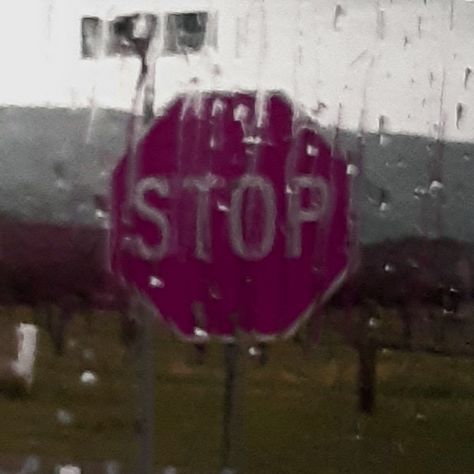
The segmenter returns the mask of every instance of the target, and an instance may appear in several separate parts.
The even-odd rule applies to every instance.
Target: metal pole
[[[155,392],[154,388],[155,380],[155,371],[153,331],[153,315],[151,310],[145,306],[137,295],[133,295],[132,310],[136,316],[138,327],[137,353],[138,371],[139,380],[138,383],[138,438],[139,446],[138,453],[137,472],[140,474],[152,474],[154,467],[154,446]]]
[[[232,474],[237,473],[240,466],[239,458],[240,452],[241,423],[240,394],[242,378],[241,369],[241,348],[238,340],[232,343],[225,344],[224,349],[225,382],[224,391],[223,423],[222,442],[222,474]]]

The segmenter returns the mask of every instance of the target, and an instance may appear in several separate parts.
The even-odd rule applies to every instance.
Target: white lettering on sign
[[[287,241],[287,256],[291,258],[300,258],[302,251],[302,244],[301,231],[303,223],[314,222],[318,222],[328,208],[329,200],[329,191],[326,183],[321,177],[317,177],[310,175],[295,176],[289,184],[288,188],[287,197],[288,238]],[[302,197],[304,189],[308,191],[310,196],[310,205],[306,208],[302,207]]]
[[[210,174],[203,177],[189,177],[184,180],[184,187],[190,189],[196,190],[197,194],[196,213],[196,233],[195,254],[196,258],[210,262],[211,260],[211,227],[210,190],[221,187],[225,184],[223,179],[214,175]]]
[[[274,243],[276,231],[277,208],[275,192],[271,181],[261,175],[247,174],[238,179],[230,195],[230,209],[228,220],[230,244],[235,254],[246,260],[256,261],[265,258],[271,251]],[[299,258],[302,253],[302,226],[307,223],[317,224],[328,211],[330,196],[327,182],[321,177],[309,175],[300,175],[292,178],[287,186],[286,199],[286,252],[288,258]],[[169,198],[170,188],[166,177],[148,177],[140,180],[136,187],[134,197],[134,206],[139,216],[155,225],[161,236],[159,243],[152,246],[148,244],[138,235],[133,238],[133,249],[142,258],[148,260],[161,260],[169,253],[171,233],[170,223],[164,212],[159,210],[146,200],[146,195],[151,192],[162,198]],[[212,261],[212,221],[211,194],[212,190],[225,187],[226,179],[212,174],[202,176],[186,177],[183,182],[183,187],[196,195],[195,240],[194,254],[196,258],[208,262]],[[261,229],[258,242],[246,242],[243,220],[246,205],[259,198],[262,209]],[[246,193],[251,193],[251,199],[245,200]],[[306,194],[308,200],[303,199]]]
[[[158,210],[147,203],[145,197],[148,192],[153,192],[160,197],[165,198],[169,196],[169,188],[168,181],[164,178],[148,177],[139,181],[136,188],[134,198],[134,205],[140,217],[148,220],[154,224],[160,230],[161,236],[161,240],[156,246],[152,247],[146,244],[142,237],[136,237],[136,250],[141,257],[147,260],[158,260],[163,258],[168,251],[170,242],[170,229],[169,222],[164,213]]]
[[[232,247],[236,254],[247,260],[258,260],[263,258],[270,253],[273,245],[275,235],[276,209],[275,194],[271,182],[263,177],[256,175],[246,175],[240,178],[238,186],[232,191],[230,214],[229,218],[231,243]],[[262,226],[262,237],[259,245],[252,248],[249,244],[244,241],[242,221],[243,199],[245,192],[252,189],[256,191],[260,194],[265,211]]]

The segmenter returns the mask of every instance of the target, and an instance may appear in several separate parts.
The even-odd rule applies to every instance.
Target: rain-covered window
[[[474,474],[474,0],[1,0],[0,59],[0,474]]]
[[[81,48],[83,58],[97,58],[99,54],[101,38],[102,34],[102,22],[99,18],[95,17],[84,17],[81,21],[81,35],[82,39]]]
[[[166,43],[166,51],[170,53],[195,52],[200,51],[204,44],[208,22],[208,13],[204,12],[190,12],[192,13],[172,14],[168,15],[167,20]]]
[[[157,16],[150,14],[134,14],[126,16],[119,16],[109,23],[109,33],[107,47],[107,53],[110,55],[116,55],[127,56],[137,54],[137,41],[149,40],[154,33],[157,23]]]

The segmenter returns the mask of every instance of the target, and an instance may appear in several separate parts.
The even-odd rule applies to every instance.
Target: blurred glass
[[[473,472],[474,458],[470,444],[474,425],[473,332],[474,210],[474,31],[474,2],[467,0],[245,0],[237,2],[222,0],[16,0],[2,3],[0,105],[0,374],[0,473],[104,473],[137,472],[137,458],[146,455],[144,432],[156,421],[152,451],[158,473],[218,473],[229,442],[233,443],[241,473],[284,473]],[[139,312],[129,309],[129,293],[109,274],[110,180],[119,159],[131,150],[179,94],[197,99],[208,91],[256,91],[259,121],[270,90],[283,92],[294,107],[311,117],[325,141],[344,155],[352,185],[349,219],[354,238],[348,283],[324,308],[324,326],[317,345],[318,324],[304,324],[293,339],[268,345],[252,340],[239,341],[238,360],[218,343],[184,345],[157,321],[151,332],[154,355],[147,354]],[[143,411],[150,374],[154,411]],[[224,393],[236,376],[236,400]],[[255,143],[254,130],[244,130],[245,140]],[[235,120],[245,122],[243,109],[236,111]]]

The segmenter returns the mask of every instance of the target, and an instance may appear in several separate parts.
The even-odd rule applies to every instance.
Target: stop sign
[[[343,279],[348,262],[348,217],[349,187],[345,161],[331,150],[307,116],[296,110],[281,94],[268,95],[264,103],[252,93],[210,93],[178,98],[156,122],[140,142],[134,157],[126,156],[118,165],[113,177],[113,194],[112,267],[130,286],[134,287],[154,305],[163,319],[185,339],[194,340],[209,336],[232,337],[238,329],[261,339],[291,334],[299,321]]]

